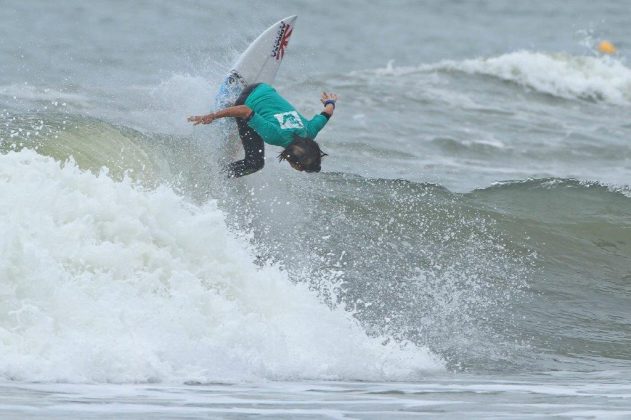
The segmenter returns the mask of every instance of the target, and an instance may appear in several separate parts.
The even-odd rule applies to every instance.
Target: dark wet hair
[[[291,163],[298,166],[306,172],[320,172],[321,168],[321,158],[328,155],[321,151],[318,143],[311,139],[295,136],[294,137],[294,141],[278,155],[279,162],[280,161],[286,160]]]

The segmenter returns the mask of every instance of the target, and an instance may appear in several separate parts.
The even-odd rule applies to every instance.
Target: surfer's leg
[[[226,169],[228,176],[234,178],[239,177],[253,173],[263,168],[264,164],[264,143],[262,139],[254,130],[249,127],[244,119],[236,118],[239,134],[245,153],[245,158],[241,160],[229,164]],[[243,105],[249,94],[260,84],[254,84],[246,87],[235,102],[235,105]]]
[[[261,137],[251,128],[247,124],[246,119],[237,118],[237,125],[239,130],[239,134],[245,151],[245,158],[241,160],[229,164],[227,168],[228,176],[235,178],[251,174],[263,168],[264,164],[264,143]]]

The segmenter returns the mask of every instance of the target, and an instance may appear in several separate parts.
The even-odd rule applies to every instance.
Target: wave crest
[[[489,76],[530,88],[539,92],[567,99],[580,99],[606,102],[621,105],[631,104],[631,69],[615,58],[592,56],[576,56],[564,53],[551,53],[524,51],[518,51],[490,58],[478,58],[459,61],[447,60],[415,67],[394,67],[391,61],[385,68],[374,71],[378,76],[391,75],[398,76],[419,73],[444,72],[462,72],[467,74]]]

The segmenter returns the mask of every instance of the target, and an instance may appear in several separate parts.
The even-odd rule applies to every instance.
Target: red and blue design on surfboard
[[[272,55],[277,61],[282,60],[283,57],[290,38],[293,32],[293,28],[291,25],[281,21],[281,26],[279,29],[278,33],[274,47],[272,51]]]

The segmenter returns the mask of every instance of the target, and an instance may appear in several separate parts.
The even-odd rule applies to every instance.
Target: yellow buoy
[[[598,45],[598,51],[605,54],[613,54],[616,52],[616,48],[612,42],[606,40],[602,40]]]

